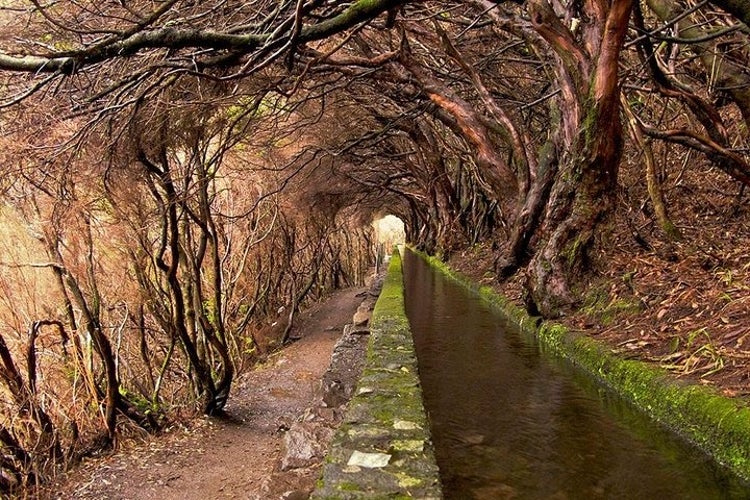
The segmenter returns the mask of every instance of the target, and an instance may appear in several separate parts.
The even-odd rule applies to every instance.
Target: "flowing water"
[[[691,499],[750,498],[750,489],[704,456],[652,422],[564,362],[541,353],[532,340],[527,339],[476,296],[427,266],[419,257],[408,251],[404,259],[407,311],[414,336],[422,385],[446,499],[538,499]]]

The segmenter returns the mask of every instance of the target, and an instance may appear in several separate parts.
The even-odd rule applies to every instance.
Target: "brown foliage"
[[[173,2],[38,4],[26,11],[7,1],[0,9],[7,32],[0,41],[2,96],[3,223],[17,244],[8,246],[1,271],[5,415],[22,409],[37,419],[9,422],[3,465],[16,482],[38,462],[33,437],[46,432],[55,446],[75,448],[79,437],[104,430],[112,442],[118,421],[156,428],[172,408],[197,405],[208,412],[221,411],[235,373],[265,351],[257,331],[285,342],[299,307],[331,288],[361,281],[370,259],[370,220],[389,212],[404,219],[408,240],[425,250],[448,255],[475,245],[490,250],[494,275],[526,297],[528,307],[547,316],[572,315],[589,304],[597,273],[611,279],[634,260],[650,291],[613,286],[611,301],[628,293],[644,301],[655,322],[689,317],[694,332],[709,328],[697,318],[719,317],[723,338],[740,353],[742,292],[724,290],[731,300],[723,306],[717,288],[673,284],[692,270],[706,279],[745,276],[744,260],[731,249],[732,235],[714,229],[745,214],[748,165],[748,48],[743,9],[731,1],[720,2],[726,13],[695,2],[648,1],[404,2],[385,0],[347,3]],[[695,374],[709,366],[695,360],[699,335],[671,334],[681,347],[673,359]],[[71,340],[66,354],[59,332],[49,325],[37,330],[30,350],[27,331],[40,321],[59,324]],[[720,250],[692,244],[707,234],[724,242]],[[704,211],[732,204],[731,214],[701,218]],[[34,407],[42,397],[52,428]],[[747,229],[737,222],[739,247]]]

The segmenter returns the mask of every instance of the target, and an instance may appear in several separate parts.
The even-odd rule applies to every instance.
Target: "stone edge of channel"
[[[354,395],[348,406],[343,422],[336,432],[324,463],[322,475],[311,498],[319,499],[397,498],[441,499],[442,493],[427,416],[423,404],[412,337],[404,308],[402,267],[399,253],[394,251],[384,283],[370,322],[371,337],[369,341],[365,366]]]

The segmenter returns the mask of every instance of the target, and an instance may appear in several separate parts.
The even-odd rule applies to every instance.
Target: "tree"
[[[351,3],[295,2],[168,2],[107,3],[92,11],[83,4],[36,4],[28,11],[6,2],[2,11],[10,35],[0,41],[5,166],[23,171],[22,188],[45,202],[31,222],[43,228],[43,248],[64,314],[54,318],[34,313],[34,320],[56,320],[79,346],[73,358],[86,374],[90,401],[102,402],[108,434],[113,435],[117,411],[136,418],[168,406],[166,394],[182,401],[197,398],[206,413],[221,411],[237,369],[262,350],[263,338],[290,342],[296,311],[331,287],[363,278],[370,220],[375,214],[394,213],[404,220],[408,239],[425,250],[443,255],[479,243],[495,250],[497,278],[523,278],[530,310],[552,318],[577,307],[598,264],[595,258],[617,207],[622,150],[644,152],[643,175],[662,226],[669,235],[669,154],[701,154],[738,183],[740,200],[750,179],[747,154],[748,96],[746,10],[742,2],[689,3],[619,0],[492,2],[360,0]],[[118,290],[101,277],[115,268],[128,275],[128,286]],[[21,343],[8,341],[10,357],[19,366]],[[33,197],[17,196],[28,215]],[[72,206],[80,222],[60,216]],[[6,176],[4,188],[19,188]]]

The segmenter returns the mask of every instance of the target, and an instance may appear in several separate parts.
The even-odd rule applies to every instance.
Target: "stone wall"
[[[403,280],[400,257],[396,251],[391,260],[385,281],[370,321],[370,337],[364,370],[346,412],[343,422],[336,432],[324,465],[322,477],[312,497],[316,499],[402,498],[437,499],[442,497],[438,471],[430,438],[429,425],[423,405],[417,370],[417,362],[403,300]]]

